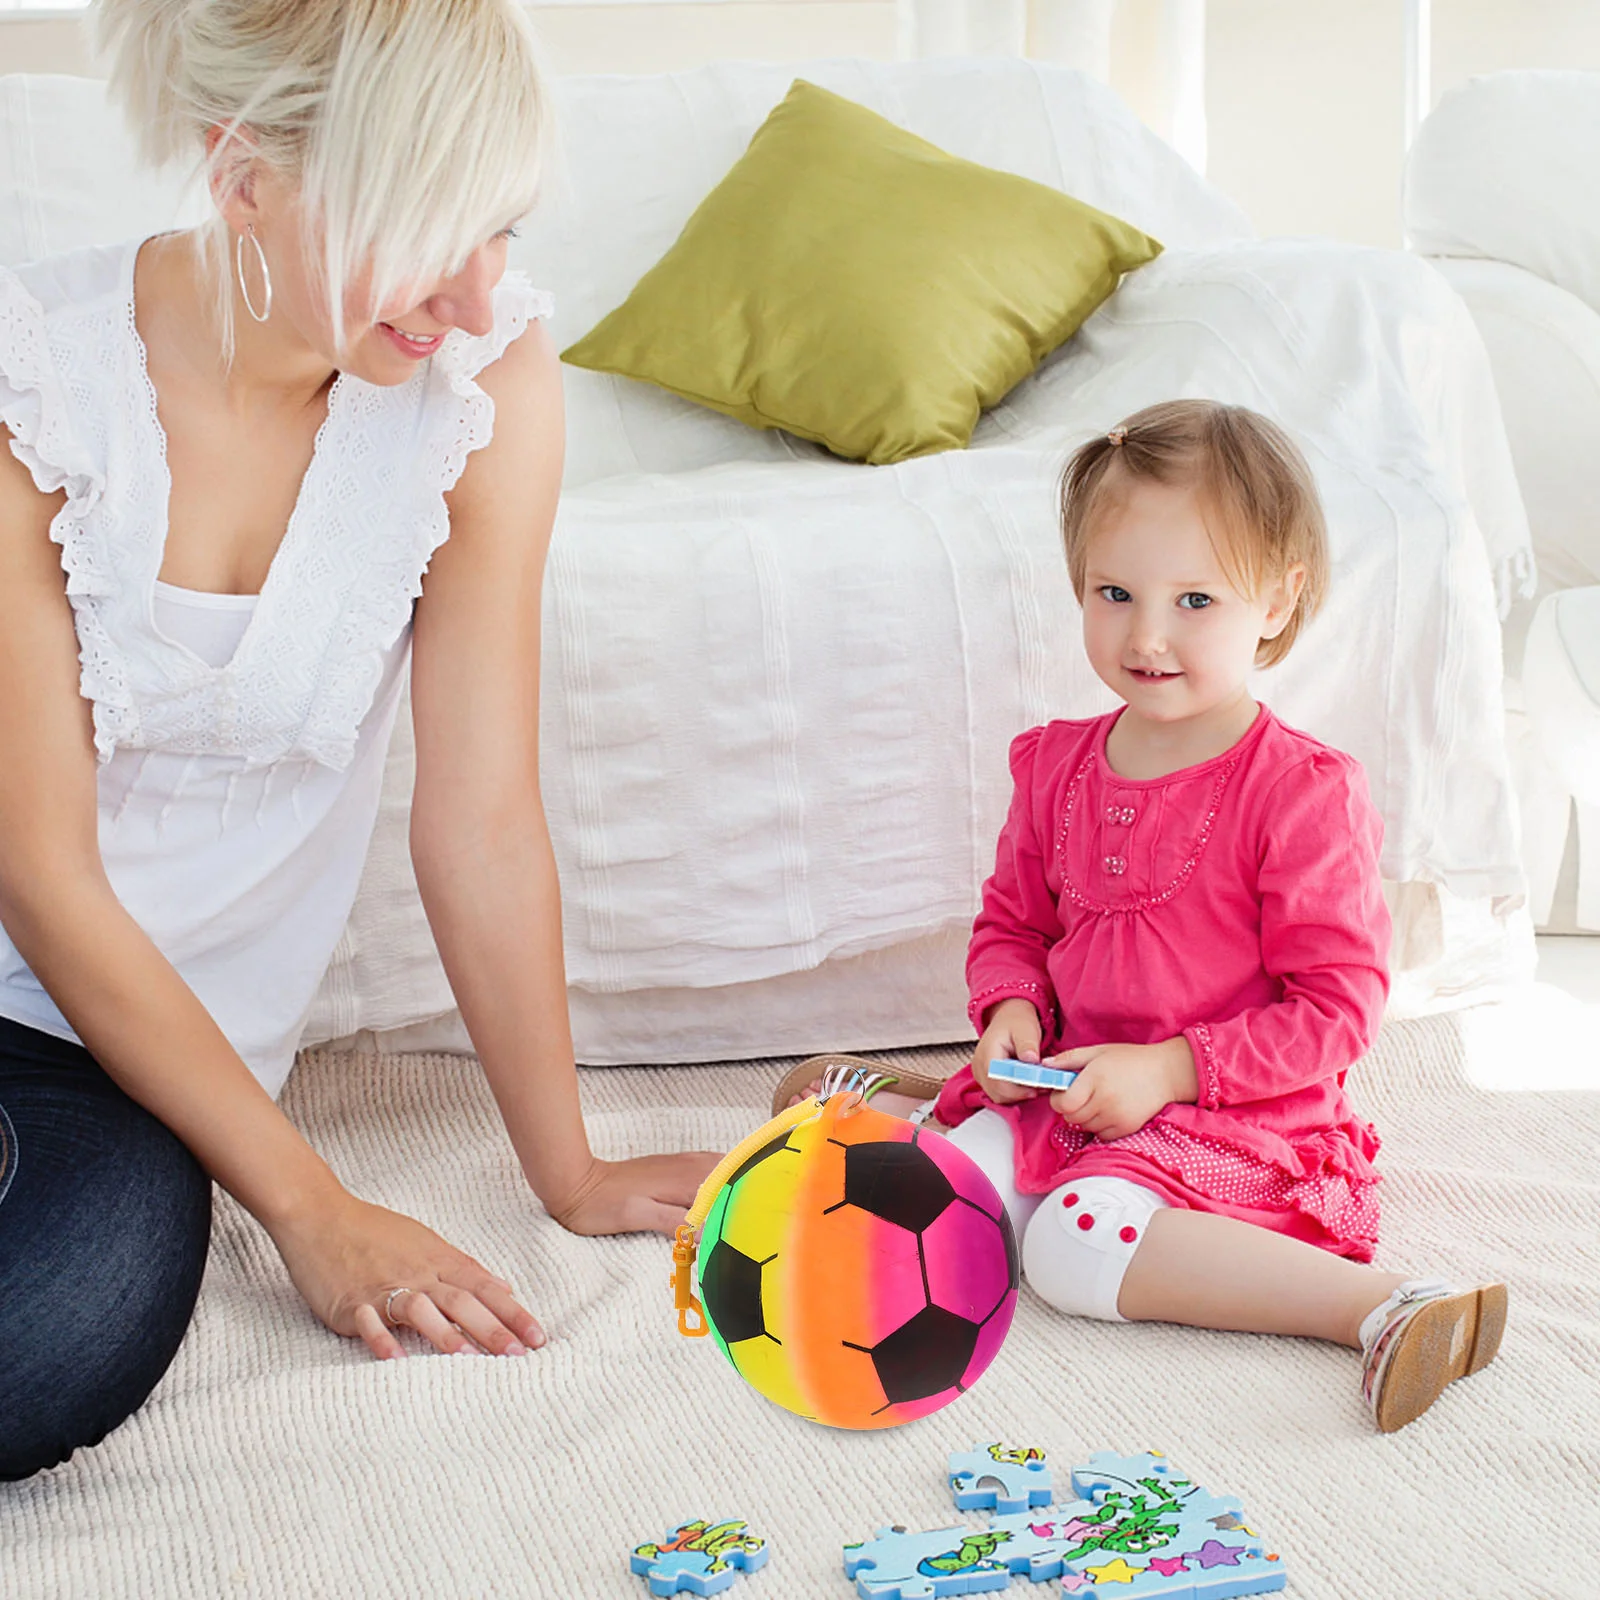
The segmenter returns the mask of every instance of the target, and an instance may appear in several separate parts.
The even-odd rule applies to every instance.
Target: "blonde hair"
[[[531,32],[518,0],[96,0],[96,44],[109,59],[111,93],[127,113],[142,156],[152,164],[197,157],[220,197],[237,188],[252,155],[283,177],[297,194],[309,277],[325,293],[337,344],[343,348],[345,293],[368,270],[371,315],[399,290],[457,272],[474,250],[533,204],[548,130],[548,111]],[[200,239],[217,281],[223,347],[232,359],[231,232],[219,215]],[[209,155],[205,138],[212,127],[223,131]]]
[[[1225,575],[1243,593],[1256,595],[1299,563],[1307,574],[1298,601],[1280,634],[1259,644],[1256,663],[1269,667],[1286,657],[1301,628],[1320,608],[1328,583],[1327,529],[1312,475],[1302,453],[1281,427],[1249,409],[1205,400],[1178,400],[1150,406],[1079,448],[1063,472],[1060,484],[1061,527],[1071,581],[1079,602],[1083,600],[1088,549],[1098,512],[1121,485],[1141,481],[1193,485],[1199,493],[1210,533]]]

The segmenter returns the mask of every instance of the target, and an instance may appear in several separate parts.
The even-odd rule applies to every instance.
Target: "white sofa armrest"
[[[1518,265],[1600,310],[1600,212],[1593,200],[1596,173],[1600,171],[1600,73],[1576,71],[1514,71],[1475,78],[1444,96],[1420,128],[1407,162],[1404,204],[1405,225],[1411,249],[1423,255],[1498,260]]]
[[[1600,313],[1569,292],[1507,262],[1447,259],[1432,262],[1468,304],[1489,352],[1516,471],[1531,528],[1541,591],[1600,584],[1600,344]]]

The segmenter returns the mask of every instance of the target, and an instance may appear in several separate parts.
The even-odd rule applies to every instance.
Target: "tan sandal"
[[[830,1068],[858,1068],[866,1077],[865,1091],[868,1098],[883,1089],[921,1100],[934,1099],[944,1087],[945,1079],[857,1056],[838,1053],[824,1053],[801,1061],[784,1073],[775,1088],[772,1101],[772,1115],[776,1116],[793,1102],[806,1096]]]
[[[1482,1371],[1497,1355],[1506,1321],[1508,1298],[1505,1284],[1493,1283],[1462,1290],[1441,1280],[1409,1280],[1369,1316],[1362,1329],[1364,1357],[1363,1390],[1380,1432],[1394,1432],[1422,1415],[1452,1381]]]

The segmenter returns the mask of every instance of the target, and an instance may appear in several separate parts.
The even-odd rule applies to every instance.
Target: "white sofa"
[[[1522,810],[1525,858],[1535,919],[1559,932],[1600,932],[1600,637],[1595,628],[1600,587],[1600,211],[1594,203],[1595,174],[1600,168],[1600,73],[1574,71],[1514,71],[1480,77],[1444,96],[1419,131],[1406,167],[1405,218],[1410,247],[1430,260],[1468,304],[1490,354],[1538,565],[1538,592],[1511,610],[1506,629],[1508,737]]]
[[[1147,228],[1169,246],[981,425],[970,450],[875,469],[844,463],[780,433],[761,433],[640,385],[569,370],[570,458],[548,581],[543,726],[546,798],[563,879],[573,1018],[582,1060],[690,1060],[963,1038],[963,941],[1007,799],[1006,741],[1044,717],[1091,714],[1109,703],[1083,661],[1053,521],[1053,479],[1071,446],[1140,405],[1183,393],[1256,405],[1289,426],[1307,450],[1328,508],[1337,576],[1329,607],[1261,689],[1283,716],[1361,757],[1386,822],[1385,871],[1396,892],[1402,996],[1413,1009],[1526,970],[1527,929],[1505,914],[1524,890],[1501,717],[1499,616],[1532,582],[1529,537],[1483,346],[1458,297],[1414,257],[1317,241],[1253,241],[1243,218],[1103,87],[1074,73],[1024,62],[813,63],[802,74],[874,107],[954,152],[1056,185]],[[564,156],[514,260],[556,296],[555,338],[567,342],[618,302],[732,162],[795,72],[743,64],[656,78],[567,79],[560,86]],[[0,262],[160,227],[185,214],[178,179],[133,179],[98,86],[78,79],[0,79]],[[362,894],[306,1032],[307,1041],[371,1029],[402,1045],[466,1046],[404,858],[411,747],[402,723]]]

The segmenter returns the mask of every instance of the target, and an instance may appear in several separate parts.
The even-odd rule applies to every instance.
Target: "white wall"
[[[799,60],[834,54],[892,60],[897,48],[897,10],[894,0],[722,0],[708,4],[651,2],[638,4],[530,5],[530,14],[556,69],[565,72],[649,72],[674,70],[722,59]]]
[[[0,16],[0,72],[31,72],[82,73],[88,71],[88,54],[77,22],[71,18],[38,20]]]
[[[1244,207],[1262,233],[1317,233],[1393,247],[1401,242],[1399,190],[1403,158],[1403,0],[1208,0],[1205,46],[1209,176]],[[889,60],[900,44],[895,0],[721,0],[714,2],[532,5],[531,9],[554,66],[561,71],[657,71],[735,57],[784,60],[846,53]],[[1600,67],[1600,0],[1433,0],[1432,84],[1435,95],[1477,73],[1512,67]],[[1172,65],[1163,55],[1163,21],[1170,0],[1118,0],[1112,28],[1110,75],[1112,83],[1157,130],[1165,133]],[[0,21],[0,71],[92,71],[77,22],[66,20]]]
[[[828,55],[855,55],[891,59],[898,45],[896,0],[718,0],[718,4],[651,0],[628,4],[576,4],[564,3],[528,7],[554,66],[564,72],[644,72],[672,70],[718,59],[796,60]],[[80,21],[75,17],[40,20],[9,20],[0,15],[0,71],[88,73],[94,71]]]
[[[1314,233],[1373,243],[1400,243],[1399,190],[1403,137],[1402,0],[1209,0],[1207,22],[1208,176],[1243,206],[1262,234]]]
[[[1243,206],[1262,233],[1318,233],[1393,247],[1401,244],[1400,193],[1404,141],[1403,0],[1209,0],[1207,34],[1208,175]],[[1511,68],[1600,68],[1600,0],[1432,0],[1431,84],[1434,98],[1472,75]]]

